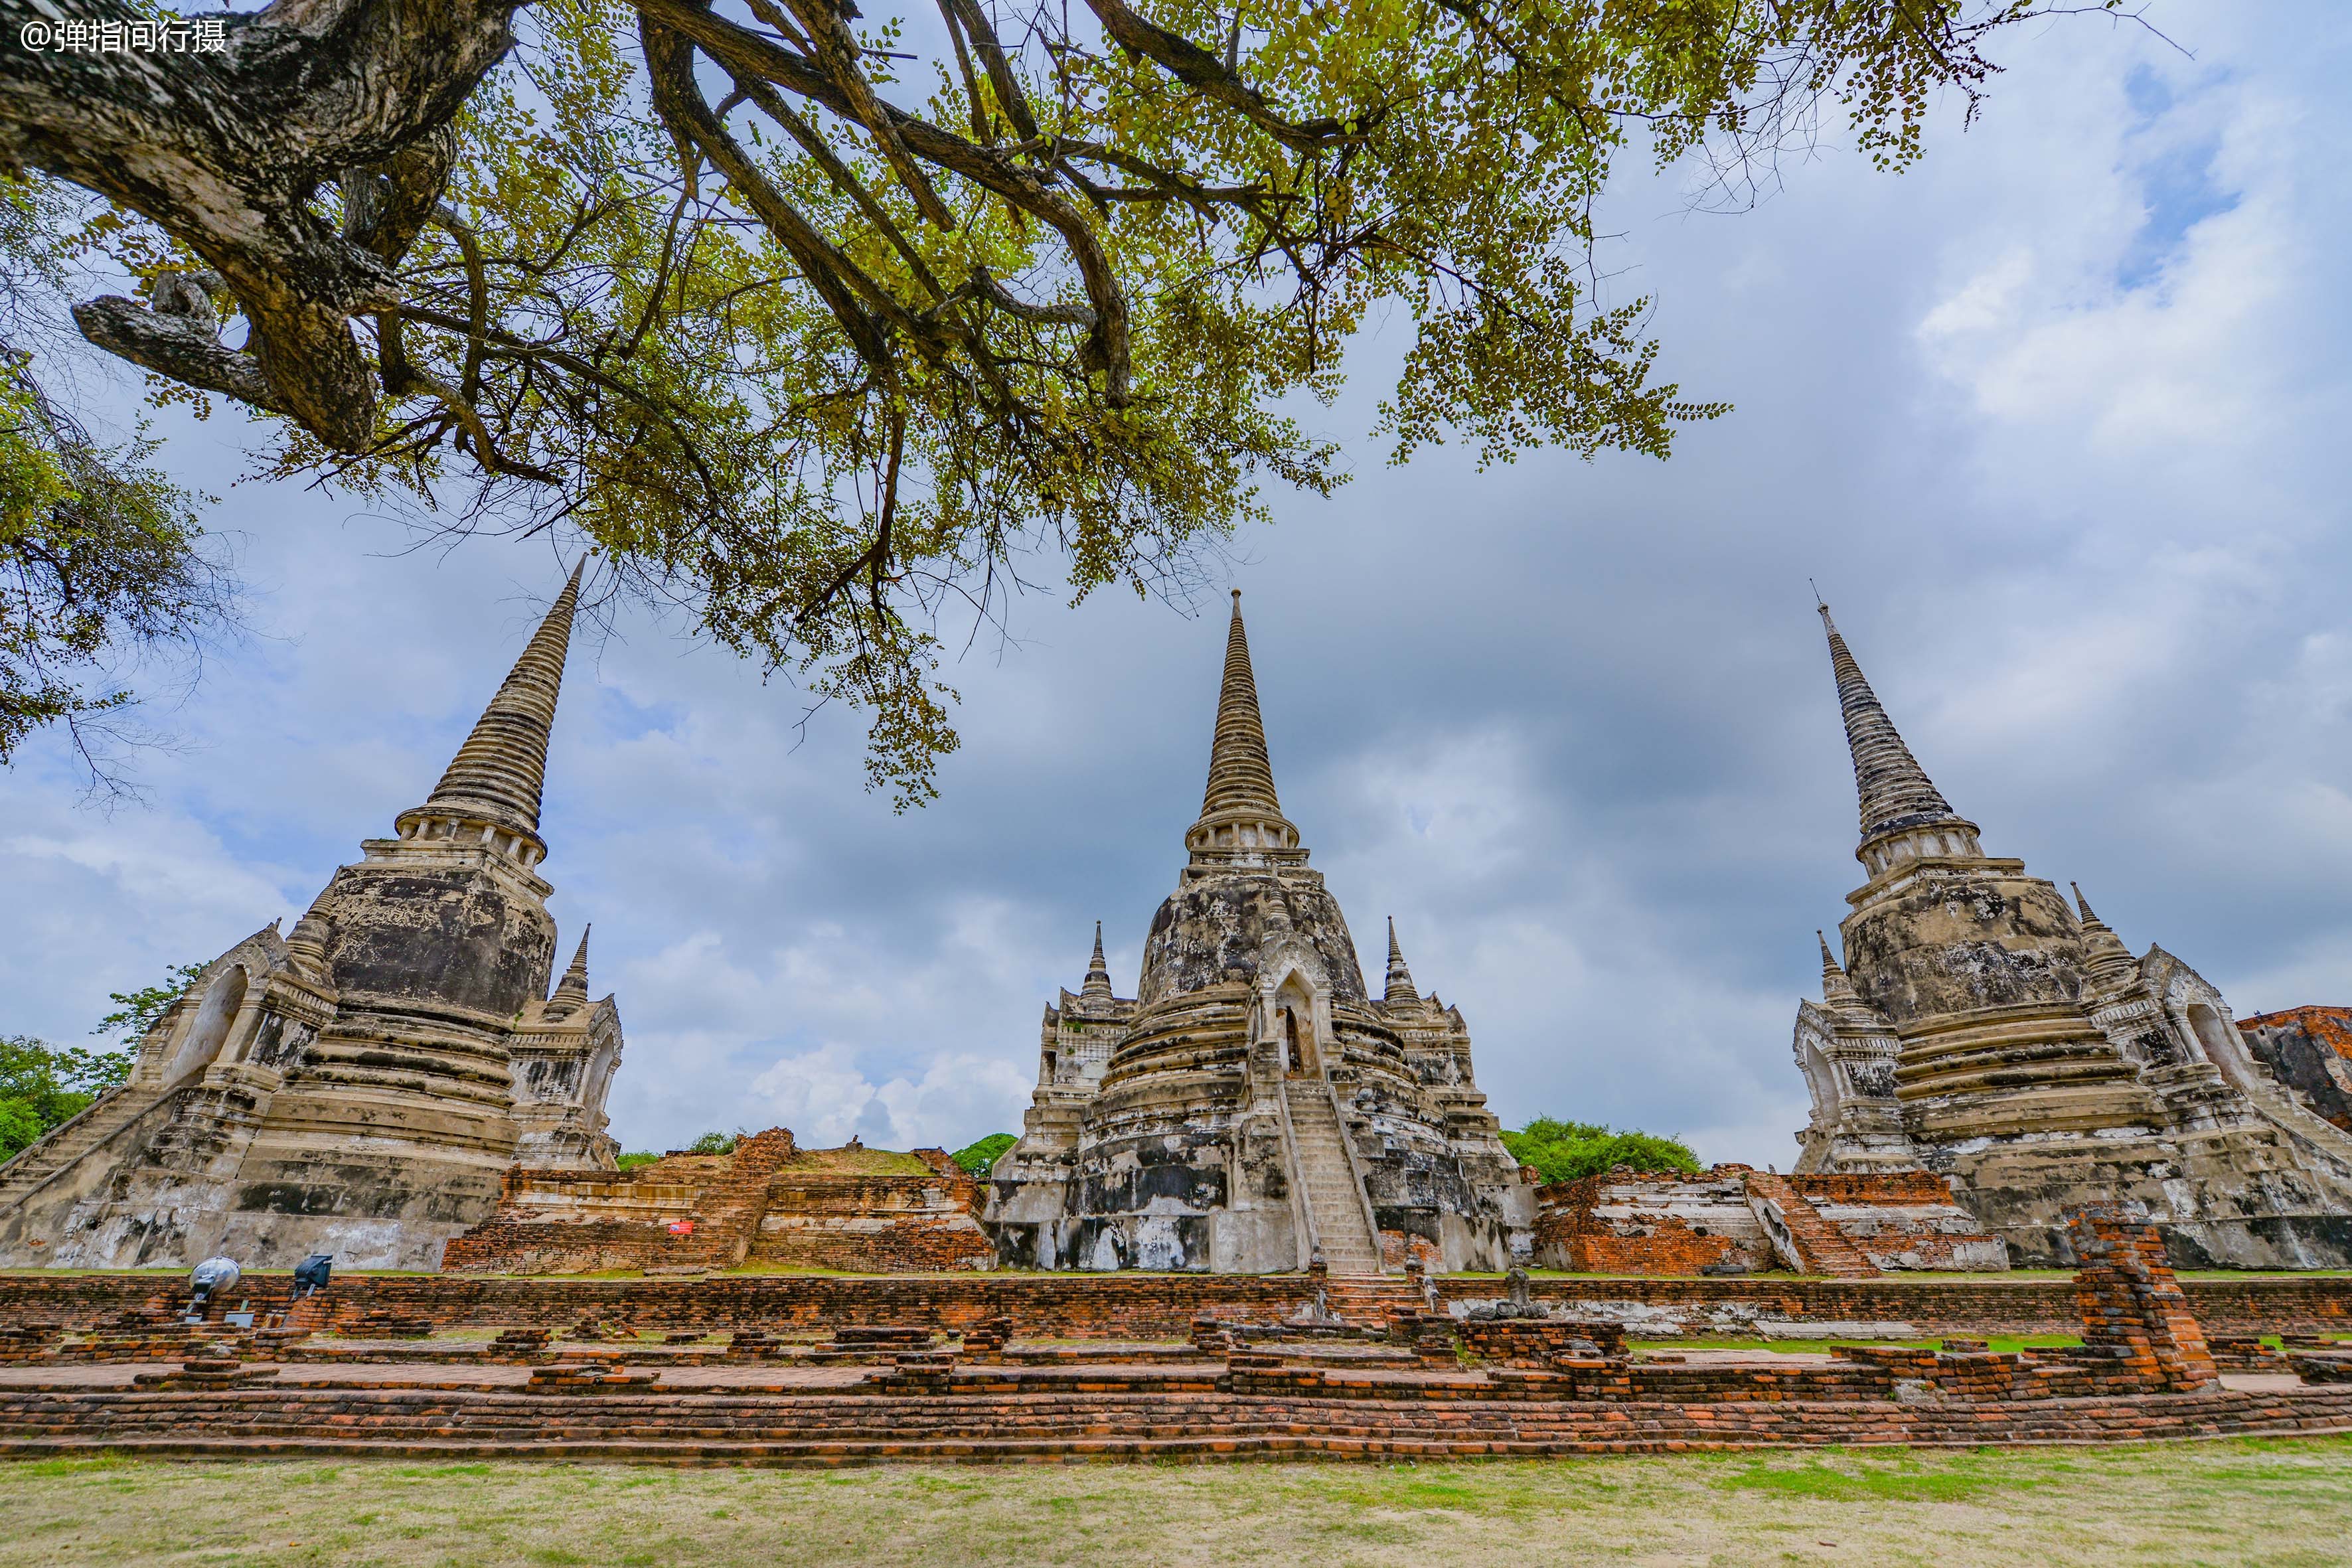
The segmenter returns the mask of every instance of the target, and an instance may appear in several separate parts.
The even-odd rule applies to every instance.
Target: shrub
[[[1534,1167],[1546,1183],[1559,1183],[1603,1173],[1621,1164],[1640,1171],[1697,1172],[1701,1167],[1693,1151],[1682,1141],[1632,1130],[1613,1130],[1601,1124],[1567,1121],[1539,1116],[1520,1131],[1502,1132],[1503,1143],[1522,1165]]]
[[[982,1138],[950,1156],[961,1167],[975,1177],[983,1177],[988,1174],[996,1160],[1017,1142],[1015,1135],[1000,1131]]]

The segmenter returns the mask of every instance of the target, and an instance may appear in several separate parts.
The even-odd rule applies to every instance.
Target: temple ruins
[[[1412,1260],[1440,1269],[1503,1268],[1529,1248],[1534,1201],[1472,1076],[1470,1039],[1459,1011],[1417,991],[1391,926],[1384,992],[1369,994],[1345,919],[1278,802],[1236,590],[1201,814],[1183,837],[1189,858],[1150,925],[1136,996],[1115,994],[1097,933],[1093,963],[1078,993],[1065,991],[1045,1015],[1037,1085],[1020,1141],[994,1164],[984,1216],[1005,1263],[1049,1268],[1272,1271],[1324,1264],[1333,1274],[1373,1275]]]
[[[289,933],[266,927],[215,960],[143,1037],[131,1079],[0,1169],[0,1265],[107,1268],[180,1264],[227,1252],[249,1266],[285,1267],[320,1251],[350,1267],[434,1268],[447,1240],[490,1215],[510,1166],[613,1167],[604,1105],[624,1044],[613,998],[590,1000],[585,931],[562,980],[549,991],[558,944],[538,826],[548,747],[581,580],[577,568],[428,798],[397,816],[394,837],[364,841],[362,859],[341,868]]]
[[[1800,1005],[1792,1048],[1813,1100],[1797,1168],[1802,1173],[1933,1172],[2021,1265],[2070,1262],[2069,1214],[2115,1204],[2152,1223],[2179,1264],[2200,1267],[2337,1268],[2352,1263],[2352,1136],[2279,1085],[2272,1062],[2249,1047],[2221,993],[2181,961],[2156,945],[2137,958],[2077,893],[2073,905],[2018,860],[1986,856],[1975,824],[1955,812],[1906,746],[1823,605],[1821,609],[1858,790],[1864,885],[1848,896],[1838,955],[1822,940],[1822,998]]]

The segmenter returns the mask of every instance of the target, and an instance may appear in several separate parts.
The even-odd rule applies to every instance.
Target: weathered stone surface
[[[397,818],[397,837],[363,843],[363,859],[340,869],[289,935],[270,926],[211,963],[142,1040],[131,1079],[0,1170],[0,1265],[173,1265],[224,1252],[249,1265],[283,1266],[324,1251],[346,1268],[433,1268],[446,1241],[489,1215],[514,1163],[611,1168],[614,1152],[603,1109],[623,1042],[613,1000],[588,1000],[584,942],[562,984],[548,994],[556,946],[537,819],[546,747],[579,589],[576,571],[432,795]]]
[[[2352,1131],[2352,1007],[2308,1006],[2251,1017],[2239,1022],[2240,1032],[2257,1059],[2322,1117],[2337,1126]]]
[[[2352,1136],[2281,1087],[2214,987],[2159,947],[2137,959],[2078,896],[2075,908],[2018,861],[1985,856],[1974,824],[1953,814],[1904,745],[1822,608],[1855,770],[1864,832],[1856,855],[1869,874],[1842,927],[1843,963],[1823,944],[1823,1002],[1800,1004],[1793,1049],[1813,1099],[1798,1171],[1854,1173],[1922,1167],[1951,1181],[1955,1194],[2021,1263],[2071,1262],[2066,1216],[2091,1205],[2114,1205],[2155,1225],[2178,1264],[2300,1268],[2352,1264]]]
[[[1306,1268],[1319,1257],[1333,1274],[1372,1274],[1412,1259],[1446,1268],[1501,1268],[1529,1246],[1534,1205],[1471,1074],[1469,1037],[1458,1011],[1415,992],[1391,937],[1391,983],[1378,1000],[1368,994],[1348,924],[1276,799],[1238,600],[1232,622],[1202,814],[1187,832],[1188,865],[1150,923],[1136,998],[1118,998],[1102,966],[1099,934],[1087,984],[1045,1012],[1037,1088],[1021,1141],[994,1166],[984,1218],[1004,1261],[1027,1267],[1247,1271]]]

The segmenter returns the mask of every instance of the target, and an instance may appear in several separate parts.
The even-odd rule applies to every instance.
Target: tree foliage
[[[195,497],[151,463],[158,444],[142,431],[121,443],[100,442],[46,389],[37,373],[37,348],[55,349],[48,306],[63,300],[78,202],[54,184],[0,178],[0,766],[13,763],[26,737],[47,725],[61,724],[101,794],[127,789],[121,745],[142,735],[126,722],[136,696],[121,677],[126,661],[195,653],[209,637],[235,624],[235,588],[222,556],[198,524]]]
[[[950,1157],[958,1165],[974,1177],[982,1178],[987,1176],[997,1159],[1018,1141],[1015,1135],[1004,1131],[986,1136],[954,1152]]]
[[[1336,451],[1293,416],[1339,389],[1348,343],[1382,310],[1408,333],[1402,373],[1381,407],[1391,458],[1461,439],[1492,463],[1539,444],[1664,456],[1677,426],[1723,412],[1660,378],[1648,302],[1601,287],[1598,203],[1621,160],[1694,161],[1714,198],[1739,203],[1829,108],[1885,168],[1918,158],[1928,108],[1948,92],[1974,114],[1995,36],[2063,5],[2043,0],[1087,0],[1075,6],[948,0],[871,18],[840,0],[359,0],[331,8],[282,1],[225,19],[226,52],[139,58],[36,52],[0,78],[0,152],[91,188],[118,205],[103,242],[141,281],[141,297],[91,300],[76,315],[90,340],[156,373],[168,396],[230,396],[277,419],[278,472],[324,474],[371,497],[449,502],[456,527],[556,528],[600,547],[623,588],[683,604],[720,643],[873,714],[869,773],[905,805],[931,795],[936,761],[956,744],[938,667],[956,619],[979,629],[1032,581],[1182,594],[1203,552],[1265,509],[1265,481],[1327,493],[1346,477]],[[33,0],[0,0],[0,26],[34,18]],[[131,15],[130,0],[89,0],[96,16]]]
[[[1697,1172],[1701,1167],[1693,1151],[1682,1141],[1631,1130],[1613,1130],[1604,1125],[1538,1117],[1518,1131],[1505,1131],[1501,1135],[1507,1148],[1521,1165],[1534,1167],[1546,1183],[1568,1182],[1602,1173],[1621,1165],[1641,1172]]]
[[[163,1014],[207,968],[201,963],[168,966],[163,984],[125,993],[110,993],[108,999],[116,1005],[116,1010],[104,1016],[91,1033],[111,1037],[127,1047],[136,1047]]]
[[[0,1161],[9,1158],[88,1107],[99,1095],[126,1079],[134,1064],[131,1051],[94,1052],[81,1047],[56,1047],[33,1036],[0,1036]]]

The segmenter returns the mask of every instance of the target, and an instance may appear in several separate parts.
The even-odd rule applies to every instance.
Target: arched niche
[[[2252,1072],[2236,1029],[2208,1002],[2191,999],[2183,1006],[2183,1016],[2200,1053],[2243,1093],[2251,1088]]]
[[[1840,1114],[1842,1098],[1834,1068],[1822,1049],[1819,1041],[1809,1034],[1801,1033],[1797,1041],[1797,1059],[1811,1099],[1811,1120],[1816,1126],[1828,1127],[1836,1123]]]
[[[1294,969],[1276,989],[1274,1003],[1274,1037],[1282,1045],[1286,1076],[1320,1077],[1324,1069],[1314,994],[1301,973]]]
[[[604,1112],[606,1098],[618,1065],[622,1044],[616,1035],[608,1033],[600,1040],[583,1078],[580,1093],[580,1102],[583,1109],[593,1116]]]
[[[206,1068],[219,1055],[244,1005],[248,979],[243,965],[232,964],[212,982],[163,1075],[168,1083]]]

